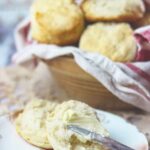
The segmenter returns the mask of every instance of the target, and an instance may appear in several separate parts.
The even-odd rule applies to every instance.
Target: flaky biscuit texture
[[[105,128],[102,126],[101,122],[97,117],[95,112],[94,109],[87,105],[81,102],[75,100],[71,100],[61,104],[57,107],[56,108],[54,112],[48,116],[46,125],[47,127],[48,138],[52,145],[54,149],[59,150],[104,150],[105,148],[101,145],[93,142],[84,138],[78,134],[74,133],[71,131],[67,129],[67,125],[71,125],[70,124],[79,126],[96,132],[102,135],[103,136],[107,136],[109,135]]]
[[[53,102],[50,102],[46,100],[42,100],[36,99],[28,103],[24,110],[18,117],[15,122],[16,129],[20,136],[28,142],[30,142],[29,143],[42,148],[48,149],[52,148],[51,145],[48,140],[47,135],[45,123],[47,113],[51,113],[54,109],[56,107],[57,103]]]
[[[143,1],[141,0],[84,0],[86,1],[82,4],[82,8],[85,14],[86,19],[89,21],[127,21],[131,22],[138,19],[143,17],[145,11],[145,7]]]
[[[136,47],[136,42],[133,36],[133,31],[129,24],[125,23],[98,23],[88,26],[81,37],[79,45],[81,50],[83,50],[89,52],[93,52],[98,53],[105,56],[114,61],[123,62],[128,62],[134,60],[136,53],[137,45]]]
[[[84,18],[83,14],[81,10],[78,6],[73,3],[69,2],[69,0],[64,1],[62,0],[57,1],[47,0],[38,0],[32,5],[31,12],[31,32],[32,38],[41,43],[45,43],[61,45],[67,45],[75,43],[79,40],[81,34],[84,28]]]

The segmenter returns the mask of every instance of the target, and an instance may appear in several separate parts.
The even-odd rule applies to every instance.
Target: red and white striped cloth
[[[73,46],[61,47],[54,45],[40,44],[32,41],[30,37],[30,25],[29,18],[19,25],[17,29],[15,34],[16,44],[18,51],[13,58],[14,63],[28,63],[32,61],[36,56],[43,59],[52,59],[64,55],[72,54],[74,57],[76,63],[83,69],[94,77],[106,87],[106,88],[123,101],[133,105],[146,111],[150,111],[150,26],[144,27],[136,30],[134,35],[136,39],[138,48],[136,57],[135,62],[129,63],[118,63],[114,62],[103,56],[95,53],[87,53],[82,51],[78,48]]]

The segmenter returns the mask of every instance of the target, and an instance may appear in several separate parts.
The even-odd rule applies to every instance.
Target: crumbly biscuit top
[[[83,50],[90,52],[94,52],[99,53],[109,58],[114,61],[126,62],[134,60],[136,52],[136,42],[133,36],[133,31],[129,25],[125,23],[98,23],[88,26],[81,37],[80,42],[80,48]]]
[[[84,28],[84,17],[82,11],[79,6],[72,2],[68,2],[62,0],[56,1],[48,0],[50,1],[42,0],[44,1],[40,0],[34,3],[31,8],[31,34],[33,38],[39,42],[46,43],[56,44],[61,45],[68,45],[72,43],[76,43],[79,39],[82,32]]]
[[[85,15],[89,21],[125,21],[132,21],[135,19],[141,18],[143,15],[145,11],[145,9],[144,4],[142,0],[119,0],[121,1],[115,0],[86,0],[83,4],[82,6],[83,10],[85,13]]]

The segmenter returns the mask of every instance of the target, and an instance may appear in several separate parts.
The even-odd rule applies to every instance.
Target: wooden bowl
[[[60,86],[64,89],[70,99],[75,99],[80,100],[96,108],[98,108],[106,110],[130,110],[134,108],[134,107],[128,104],[123,102],[120,100],[110,92],[100,83],[93,77],[80,68],[75,62],[73,58],[70,56],[62,56],[64,57],[59,57],[52,60],[49,60],[45,62],[48,64],[49,68]]]

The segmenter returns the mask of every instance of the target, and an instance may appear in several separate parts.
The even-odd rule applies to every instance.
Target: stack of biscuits
[[[146,8],[143,0],[86,0],[74,1],[76,0],[56,0],[58,1],[50,0],[35,0],[31,8],[31,34],[33,39],[40,43],[49,44],[53,44],[61,46],[75,45],[78,46],[81,50],[89,52],[94,52],[105,56],[114,61],[121,62],[127,62],[134,61],[136,56],[137,48],[136,42],[133,36],[133,29],[150,24],[150,11]]]

